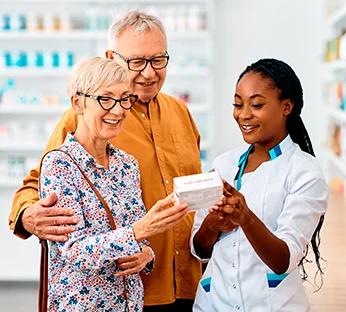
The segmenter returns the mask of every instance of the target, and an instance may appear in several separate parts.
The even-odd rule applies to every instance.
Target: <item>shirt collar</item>
[[[64,143],[64,147],[70,154],[78,163],[84,171],[87,171],[90,166],[98,167],[103,168],[103,167],[97,164],[95,160],[84,148],[75,138],[73,135],[74,134],[73,132],[69,132],[66,137]],[[115,155],[115,149],[108,142],[107,147],[107,151],[110,157]]]
[[[281,142],[270,150],[269,151],[270,161],[274,160],[275,159],[284,153],[294,145],[294,143],[288,134]],[[247,160],[249,154],[253,152],[254,144],[250,145],[247,151],[241,155],[238,162],[238,166],[241,166],[243,162]]]

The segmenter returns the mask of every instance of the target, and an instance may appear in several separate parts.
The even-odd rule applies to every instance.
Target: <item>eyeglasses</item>
[[[168,64],[169,59],[170,57],[166,51],[166,55],[153,57],[153,58],[146,59],[148,58],[138,58],[126,59],[118,53],[115,51],[111,51],[118,56],[128,64],[128,69],[132,71],[138,71],[138,72],[142,71],[147,67],[148,63],[150,63],[152,67],[152,68],[157,70],[165,68]]]
[[[123,109],[128,110],[133,106],[138,99],[138,95],[131,94],[121,99],[117,99],[107,96],[99,96],[91,95],[79,92],[77,92],[77,95],[90,98],[97,100],[102,109],[108,111],[115,107],[117,103],[120,103],[120,105]]]

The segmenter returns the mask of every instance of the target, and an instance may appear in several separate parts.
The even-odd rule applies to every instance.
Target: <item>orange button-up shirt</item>
[[[141,174],[141,184],[143,200],[148,211],[158,200],[173,192],[173,177],[201,173],[199,149],[200,136],[196,126],[185,104],[161,92],[148,104],[148,115],[144,112],[141,104],[136,103],[129,114],[119,135],[110,141],[114,146],[131,154],[138,160]],[[193,220],[193,214],[189,213],[179,224],[163,233],[148,238],[156,255],[155,268],[152,273],[146,276],[142,275],[145,292],[145,305],[154,305],[169,304],[177,298],[194,299],[197,285],[201,277],[201,267],[199,262],[190,254],[189,241]],[[30,172],[25,178],[22,187],[16,192],[9,220],[10,227],[18,237],[27,238],[28,234],[21,226],[18,217],[24,209],[38,200],[38,184],[39,168],[37,167]],[[63,116],[53,133],[47,145],[45,152],[61,145],[64,141],[66,134],[71,131],[75,131],[77,127],[77,116],[71,108]]]

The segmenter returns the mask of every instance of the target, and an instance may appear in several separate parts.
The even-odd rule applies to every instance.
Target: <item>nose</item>
[[[124,112],[124,109],[121,107],[119,102],[117,102],[117,104],[110,110],[108,111],[111,113],[118,116],[122,116]]]
[[[243,106],[239,113],[238,117],[241,119],[246,120],[251,118],[252,116],[252,112],[250,107],[248,106],[250,105],[243,105]]]
[[[148,63],[144,70],[140,74],[148,80],[152,79],[155,76],[156,72],[153,68],[152,69],[151,63]]]

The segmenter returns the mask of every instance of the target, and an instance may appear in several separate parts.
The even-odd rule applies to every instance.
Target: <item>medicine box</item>
[[[212,172],[179,177],[173,178],[174,184],[174,193],[177,200],[177,203],[182,202],[186,202],[189,206],[189,210],[193,210],[206,209],[213,207],[217,201],[223,197],[223,184],[221,179],[218,173],[216,171]]]

